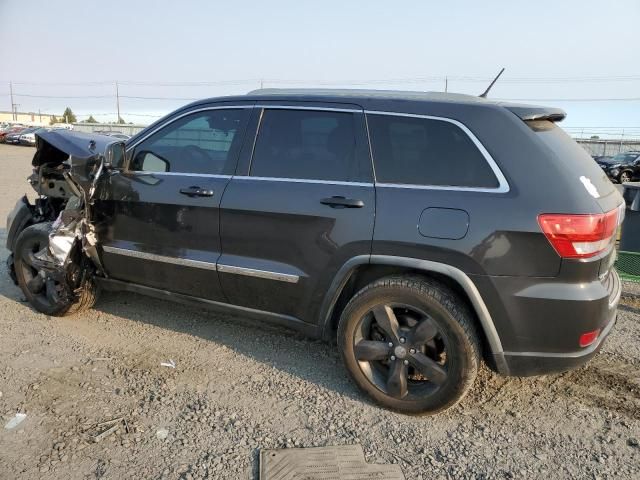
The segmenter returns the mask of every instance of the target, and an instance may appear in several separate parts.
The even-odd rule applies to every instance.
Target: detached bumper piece
[[[296,479],[315,480],[365,480],[369,479],[384,480],[406,480],[399,465],[366,464],[363,451],[361,445],[345,445],[343,446],[265,450],[260,451],[260,469],[259,480],[292,480]]]

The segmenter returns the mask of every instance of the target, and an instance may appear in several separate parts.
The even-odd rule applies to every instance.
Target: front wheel
[[[626,171],[621,173],[619,179],[619,183],[622,184],[628,182],[630,182],[632,179],[630,172],[629,172]]]
[[[15,244],[14,261],[15,274],[19,285],[23,293],[31,305],[38,311],[45,314],[55,316],[64,316],[73,314],[92,307],[96,300],[98,292],[95,283],[89,278],[83,281],[82,285],[69,286],[69,278],[63,278],[55,279],[39,266],[43,263],[38,259],[44,257],[48,248],[51,223],[40,223],[28,227],[21,232]]]
[[[425,278],[409,276],[392,276],[370,283],[353,297],[342,313],[338,330],[338,342],[344,363],[355,383],[381,405],[401,412],[433,414],[451,407],[461,400],[474,382],[480,360],[480,342],[473,316],[466,303],[453,292],[438,282]]]

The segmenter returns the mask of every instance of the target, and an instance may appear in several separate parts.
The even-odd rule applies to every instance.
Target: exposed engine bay
[[[97,246],[101,235],[100,223],[93,211],[94,198],[103,173],[109,168],[115,151],[124,156],[124,144],[109,137],[59,130],[50,130],[36,134],[37,149],[32,162],[33,172],[27,180],[39,196],[32,205],[25,196],[19,200],[8,219],[8,232],[7,247],[12,253],[8,260],[8,267],[14,282],[19,285],[31,303],[60,306],[73,305],[86,289],[95,289],[93,279],[96,275],[105,276]],[[39,225],[27,240],[21,234],[34,225]]]

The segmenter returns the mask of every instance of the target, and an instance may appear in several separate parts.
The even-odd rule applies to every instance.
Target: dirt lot
[[[5,273],[5,228],[0,228],[0,408],[3,425],[19,411],[28,415],[15,430],[0,429],[0,479],[25,478],[186,478],[255,479],[259,448],[362,443],[369,462],[400,463],[407,479],[470,478],[640,478],[640,311],[631,303],[621,309],[618,323],[601,354],[583,369],[559,375],[535,378],[502,378],[484,369],[470,395],[454,410],[436,417],[412,417],[391,413],[373,405],[349,383],[334,346],[306,340],[290,333],[249,324],[240,318],[225,316],[130,294],[104,294],[94,310],[69,319],[52,318],[33,312]],[[25,180],[33,148],[0,145],[0,218],[4,219],[19,196],[30,189]],[[123,427],[98,443],[90,441],[98,423],[119,417],[126,418],[129,432]],[[159,365],[172,359],[176,369]]]

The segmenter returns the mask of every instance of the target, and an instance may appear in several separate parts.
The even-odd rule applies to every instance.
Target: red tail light
[[[581,335],[579,339],[579,346],[583,348],[588,346],[594,343],[597,339],[600,333],[600,329],[598,329],[593,331],[587,332]]]
[[[543,232],[558,254],[564,258],[586,258],[594,256],[606,249],[613,240],[618,224],[619,209],[615,209],[607,213],[582,215],[568,214],[542,214],[538,216],[538,222]]]

